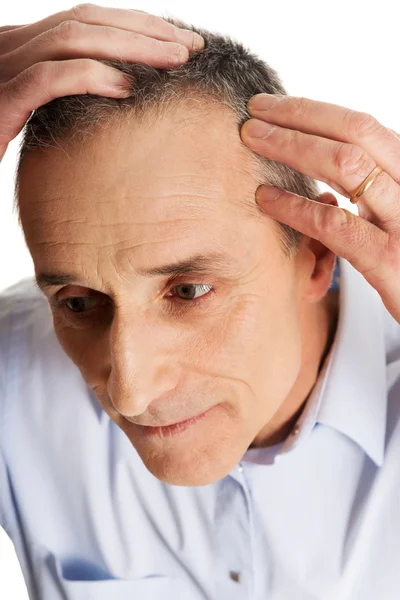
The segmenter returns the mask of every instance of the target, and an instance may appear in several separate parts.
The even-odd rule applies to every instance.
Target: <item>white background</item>
[[[397,6],[393,0],[382,0],[378,3],[358,0],[338,0],[321,2],[321,0],[274,0],[252,0],[252,2],[205,0],[190,3],[186,0],[153,1],[99,0],[97,4],[119,8],[133,8],[160,15],[180,17],[190,23],[215,31],[228,34],[241,41],[278,71],[289,94],[337,104],[372,114],[385,125],[400,132],[398,60],[399,60]],[[0,167],[0,291],[21,279],[33,274],[33,265],[12,209],[14,176],[19,137],[10,144]],[[50,0],[15,0],[11,2],[2,1],[0,9],[0,25],[27,24],[73,6],[72,2]],[[0,529],[0,598],[7,600],[27,600],[28,596],[13,546],[4,531]],[[357,212],[347,199],[335,193],[340,205]],[[324,184],[320,184],[321,192],[330,189]]]

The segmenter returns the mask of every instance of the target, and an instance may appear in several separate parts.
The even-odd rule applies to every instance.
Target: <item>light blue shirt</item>
[[[227,476],[210,485],[191,487],[167,485],[148,472],[126,435],[110,420],[57,340],[48,303],[28,278],[0,294],[0,523],[14,543],[31,600],[394,600],[400,599],[400,328],[384,307],[379,295],[347,261],[340,259],[340,312],[336,338],[296,427],[286,441],[273,449],[250,449]]]

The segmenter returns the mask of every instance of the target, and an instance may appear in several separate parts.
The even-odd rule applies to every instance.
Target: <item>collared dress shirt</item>
[[[400,599],[400,327],[384,307],[379,295],[347,261],[339,257],[333,285],[339,284],[339,318],[335,338],[298,422],[285,442],[272,448],[249,449],[229,474],[212,484],[192,487],[168,485],[158,480],[146,468],[126,435],[104,412],[76,366],[63,351],[55,335],[49,304],[28,277],[0,294],[0,523],[14,544],[31,600],[394,600]]]

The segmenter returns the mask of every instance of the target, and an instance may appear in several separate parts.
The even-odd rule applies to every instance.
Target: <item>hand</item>
[[[252,150],[265,157],[286,164],[300,172],[326,183],[342,195],[350,198],[377,165],[384,170],[377,175],[372,184],[361,196],[358,202],[359,216],[336,205],[324,203],[325,197],[334,195],[324,193],[319,196],[321,202],[312,200],[269,186],[260,186],[256,193],[256,201],[267,215],[321,242],[333,252],[349,261],[379,293],[385,306],[396,321],[400,322],[400,135],[385,127],[369,114],[355,111],[332,104],[296,97],[258,94],[249,101],[249,113],[254,117],[244,123],[241,132],[242,139]],[[258,132],[262,137],[252,137]]]
[[[148,64],[156,68],[171,68],[187,61],[190,51],[204,48],[204,39],[192,31],[179,28],[160,17],[139,10],[107,8],[91,4],[81,4],[66,11],[60,12],[35,23],[19,26],[5,26],[0,28],[0,161],[9,143],[21,130],[33,110],[57,97],[87,93],[115,97],[126,97],[126,80],[121,72],[94,59],[116,59]]]

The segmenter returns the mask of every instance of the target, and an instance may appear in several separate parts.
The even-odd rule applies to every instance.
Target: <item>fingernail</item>
[[[261,93],[263,94],[258,94],[249,99],[248,106],[249,110],[268,110],[280,103],[283,99],[288,97],[285,95],[277,94],[273,94]]]
[[[261,196],[263,187],[263,185],[260,185],[257,189],[255,195],[255,199],[257,204],[262,208],[261,200]]]
[[[262,138],[264,139],[270,136],[277,128],[277,127],[265,122],[260,120],[252,119],[248,123],[246,130],[247,135],[254,138]]]
[[[264,208],[268,201],[272,201],[276,200],[285,193],[283,189],[268,185],[262,183],[257,189],[255,195],[255,199],[257,204],[262,208]]]
[[[179,29],[176,33],[176,41],[190,47],[190,51],[195,51],[200,50],[204,48],[204,38],[200,35],[196,33],[191,30],[177,28]]]
[[[194,51],[198,51],[204,49],[205,45],[205,42],[204,38],[200,35],[196,33],[193,34],[194,39],[192,49]]]

